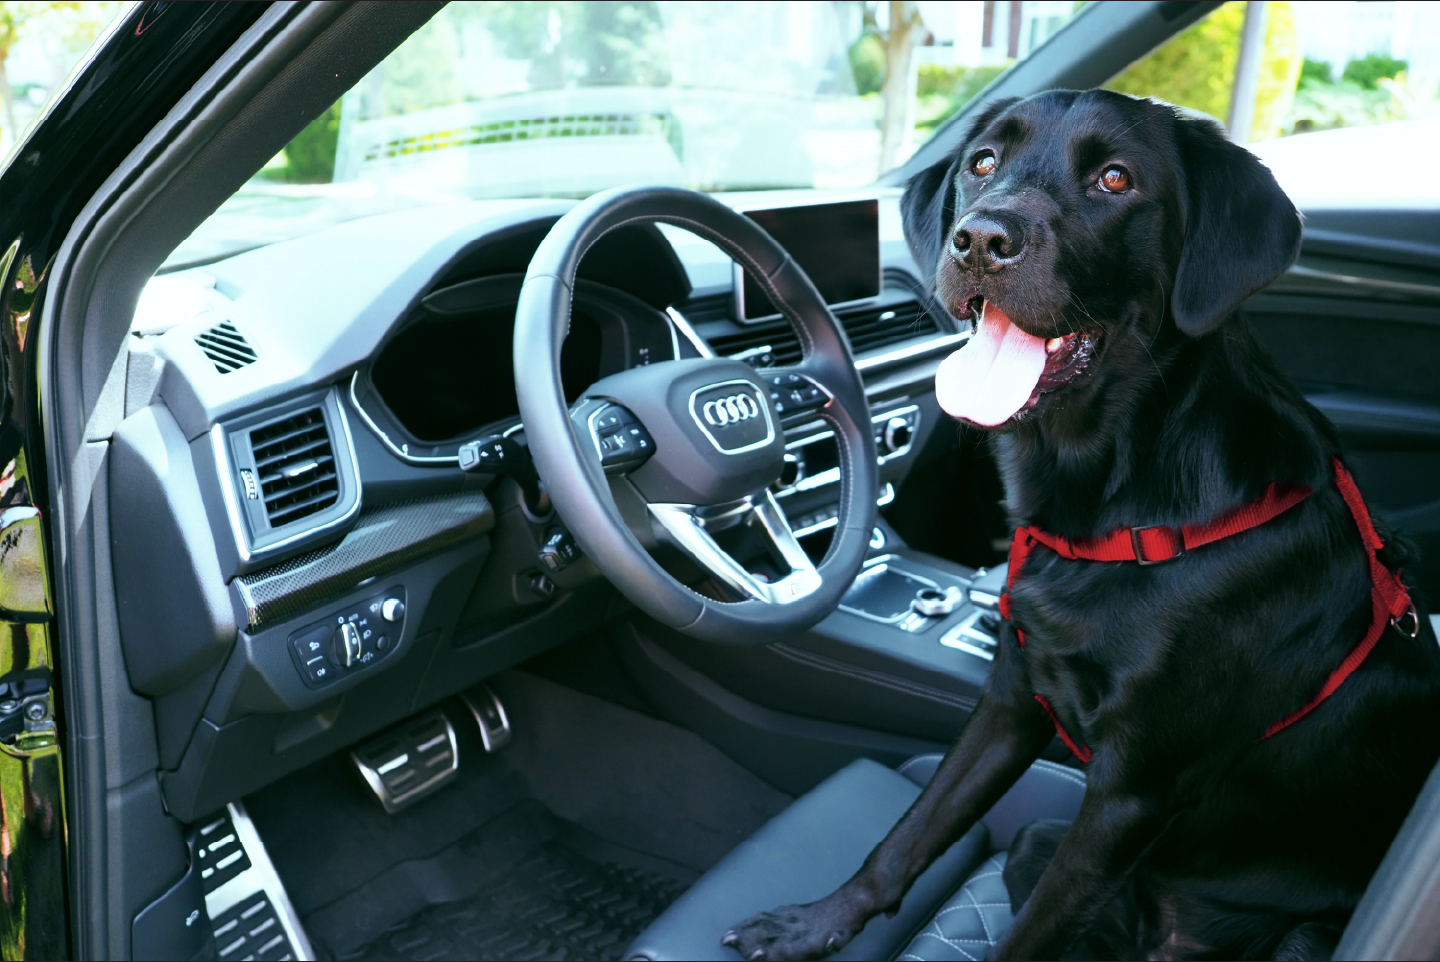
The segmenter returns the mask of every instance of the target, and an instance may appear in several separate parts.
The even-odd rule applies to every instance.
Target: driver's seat
[[[819,899],[844,882],[911,805],[940,762],[940,755],[921,755],[892,770],[870,760],[855,761],[800,798],[725,857],[650,926],[630,947],[627,960],[742,959],[734,949],[721,946],[720,939],[731,927],[758,912],[786,904],[802,904]],[[1001,874],[1006,851],[1018,828],[1038,818],[1073,820],[1085,792],[1085,778],[1082,772],[1051,762],[1037,761],[979,823],[958,841],[917,880],[894,918],[877,917],[833,959],[982,959],[1013,919]]]

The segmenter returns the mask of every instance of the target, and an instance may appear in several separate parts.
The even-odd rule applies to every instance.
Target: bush
[[[1353,60],[1346,64],[1341,79],[1354,84],[1365,90],[1378,90],[1378,81],[1382,79],[1393,79],[1408,67],[1407,61],[1395,59],[1382,54],[1372,54],[1364,58]]]
[[[339,132],[340,105],[338,101],[296,136],[285,149],[287,160],[285,171],[285,180],[292,183],[329,183],[333,180]]]
[[[1106,88],[1137,96],[1151,97],[1196,110],[1223,121],[1228,117],[1245,10],[1243,3],[1231,1],[1113,79]],[[1302,65],[1292,4],[1278,0],[1268,5],[1265,45],[1254,120],[1249,139],[1258,140],[1277,136],[1288,117]]]
[[[976,67],[945,67],[927,63],[919,65],[917,83],[916,133],[922,139],[972,99],[986,86],[1007,68],[1003,65]]]
[[[876,34],[867,30],[849,49],[848,54],[857,94],[862,95],[878,93],[881,89],[884,80],[886,64],[886,54],[883,42]]]
[[[1301,84],[1328,84],[1333,82],[1333,67],[1329,62],[1313,60],[1307,58],[1302,61],[1299,80]]]

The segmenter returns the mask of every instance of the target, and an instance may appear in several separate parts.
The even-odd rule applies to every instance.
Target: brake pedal
[[[441,788],[458,775],[458,747],[454,728],[443,712],[436,710],[401,724],[373,738],[352,750],[351,759],[388,814],[392,814]]]
[[[512,729],[506,712],[499,697],[483,682],[462,693],[461,698],[469,709],[478,725],[485,752],[492,753],[501,750],[512,740]]]

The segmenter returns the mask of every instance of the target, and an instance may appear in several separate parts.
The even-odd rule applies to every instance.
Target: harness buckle
[[[1397,617],[1392,617],[1390,622],[1393,627],[1402,634],[1412,639],[1417,637],[1420,631],[1420,621],[1413,601],[1408,602],[1407,610]],[[1402,622],[1409,618],[1411,628],[1402,627]]]
[[[1165,525],[1151,525],[1130,528],[1130,535],[1136,562],[1143,566],[1158,564],[1173,560],[1179,557],[1185,553],[1183,536],[1179,530]],[[1174,536],[1175,551],[1166,557],[1147,559],[1144,555],[1140,536],[1141,532],[1162,529],[1172,532]]]

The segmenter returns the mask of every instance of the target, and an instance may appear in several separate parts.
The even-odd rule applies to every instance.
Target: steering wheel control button
[[[775,439],[775,429],[767,400],[760,390],[748,380],[733,379],[696,389],[690,396],[689,407],[693,419],[717,450],[724,454],[735,455],[765,447]]]
[[[655,448],[654,440],[632,412],[620,405],[608,404],[591,415],[588,421],[591,435],[606,473],[620,473],[637,466],[649,458]]]
[[[397,586],[364,600],[357,605],[334,611],[322,621],[305,627],[290,636],[290,646],[302,678],[310,688],[332,683],[349,673],[362,670],[395,649],[405,612],[404,589]],[[387,611],[395,616],[393,620],[388,617]]]
[[[797,373],[766,374],[772,405],[777,414],[788,418],[799,414],[812,413],[824,407],[830,401],[830,395],[812,379]]]

